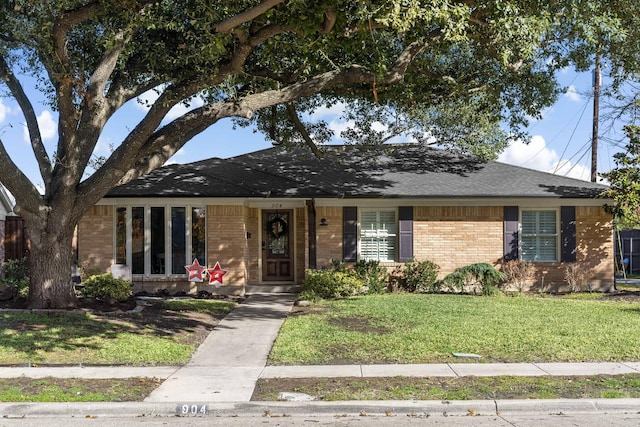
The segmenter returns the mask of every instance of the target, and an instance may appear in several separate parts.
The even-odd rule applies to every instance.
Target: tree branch
[[[35,111],[22,86],[8,66],[4,58],[0,56],[0,79],[4,80],[18,103],[22,111],[26,121],[27,128],[29,132],[31,145],[39,167],[41,176],[45,183],[51,179],[52,171],[51,160],[47,153],[43,143]]]
[[[233,16],[225,20],[213,25],[213,31],[219,33],[228,33],[238,26],[250,21],[256,18],[279,4],[284,3],[284,0],[264,0],[257,5],[243,12]]]
[[[324,12],[324,20],[322,28],[319,30],[320,34],[325,35],[329,33],[333,28],[337,20],[337,15],[333,9],[330,5]]]
[[[392,83],[401,82],[405,74],[407,69],[414,59],[418,55],[429,46],[429,42],[414,42],[407,46],[404,50],[398,57],[390,70],[385,77],[386,83]],[[437,39],[440,35],[440,30],[434,31],[429,39],[431,41]]]
[[[42,197],[26,175],[22,171],[11,159],[5,148],[3,141],[0,138],[0,182],[16,197],[17,203],[15,213],[20,215],[22,211],[26,211],[36,213],[42,208]]]
[[[105,100],[105,90],[117,62],[129,39],[130,38],[121,33],[116,37],[118,42],[115,48],[106,53],[92,74],[85,97],[78,128],[80,133],[85,134],[76,139],[80,149],[70,153],[72,157],[69,161],[77,165],[86,165],[92,154],[98,139],[100,132],[117,107]],[[81,178],[83,171],[79,170],[77,174],[77,180]]]
[[[60,66],[58,78],[61,90],[60,95],[60,107],[61,111],[65,110],[69,117],[71,117],[73,98],[73,87],[72,83],[73,77],[71,71],[67,69],[69,60],[67,53],[67,32],[72,26],[82,22],[94,16],[101,10],[101,6],[100,2],[95,1],[75,9],[67,11],[61,14],[55,19],[53,27],[54,55]]]
[[[298,116],[296,111],[291,102],[287,102],[285,105],[288,113],[294,125],[295,129],[299,132],[306,144],[311,150],[316,157],[320,159],[323,158],[323,154],[318,148],[311,138],[303,124],[300,120]]]

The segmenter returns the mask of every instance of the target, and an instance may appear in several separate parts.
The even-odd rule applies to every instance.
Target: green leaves
[[[613,155],[615,167],[610,171],[601,175],[604,179],[608,180],[610,184],[610,188],[602,193],[601,197],[614,199],[614,204],[607,206],[609,212],[620,218],[624,218],[628,225],[640,223],[640,127],[636,126],[628,126],[625,128],[629,141],[624,152],[617,153]]]

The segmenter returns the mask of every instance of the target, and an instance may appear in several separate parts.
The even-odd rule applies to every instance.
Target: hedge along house
[[[215,158],[190,164],[166,166],[112,191],[86,215],[79,225],[79,262],[108,271],[112,264],[127,264],[137,290],[153,291],[160,289],[192,292],[199,290],[229,294],[286,289],[303,281],[306,269],[330,266],[333,259],[350,263],[360,260],[376,260],[390,268],[410,260],[431,260],[441,267],[441,276],[470,263],[485,262],[498,266],[511,259],[531,260],[536,270],[529,284],[532,289],[563,291],[566,265],[577,262],[588,271],[588,280],[593,289],[608,290],[613,286],[612,218],[602,209],[605,201],[597,198],[604,186],[496,162],[482,163],[471,158],[417,145],[404,144],[374,148],[330,146],[323,160],[316,158],[308,150],[272,148],[228,159]],[[222,285],[189,282],[185,267],[197,258],[200,264],[213,268],[217,261],[226,272]]]

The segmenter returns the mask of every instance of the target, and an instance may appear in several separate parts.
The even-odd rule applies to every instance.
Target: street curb
[[[352,416],[479,416],[539,414],[566,414],[640,413],[640,399],[551,399],[549,400],[495,400],[445,401],[351,401],[329,402],[222,402],[206,404],[207,414],[200,412],[205,402],[173,402],[161,403],[127,402],[115,403],[109,402],[49,403],[0,403],[0,417],[7,419],[52,417],[89,418],[162,417],[183,416],[182,407],[186,404],[184,416],[246,416],[250,417],[323,416],[330,415],[347,417]]]

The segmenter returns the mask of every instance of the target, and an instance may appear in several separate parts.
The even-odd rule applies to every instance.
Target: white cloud
[[[137,109],[144,111],[148,111],[153,103],[158,99],[159,95],[155,90],[150,90],[140,95],[136,100],[135,105]]]
[[[565,97],[572,101],[578,102],[581,101],[582,97],[575,86],[576,85],[570,85],[565,93]]]
[[[578,179],[585,180],[590,180],[591,174],[591,168],[581,164],[572,164],[570,161],[566,160],[561,162],[559,166],[557,166],[557,170],[556,174]]]
[[[44,110],[38,117],[37,115],[37,120],[42,140],[45,141],[54,139],[57,135],[57,123],[54,119],[52,114],[49,110]],[[24,140],[29,143],[29,133],[27,128],[25,125],[24,130]]]
[[[3,104],[2,99],[0,99],[0,123],[1,123],[5,120],[7,115],[11,112],[11,109],[7,106]]]
[[[345,109],[344,103],[339,102],[329,107],[323,106],[317,109],[311,116],[314,119],[321,119],[329,117],[334,118],[341,116]]]
[[[567,160],[560,160],[558,153],[554,150],[546,146],[546,142],[542,136],[537,135],[532,138],[530,143],[526,144],[520,140],[513,141],[505,151],[499,156],[498,161],[501,162],[529,168],[564,176],[585,180],[590,180],[590,169],[582,164],[574,164]]]
[[[520,140],[513,141],[505,151],[499,156],[498,161],[539,170],[548,171],[557,163],[559,157],[555,150],[547,148],[545,140],[540,136],[533,136],[529,144],[526,144]]]

